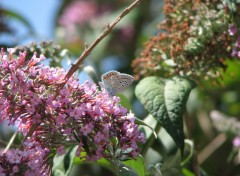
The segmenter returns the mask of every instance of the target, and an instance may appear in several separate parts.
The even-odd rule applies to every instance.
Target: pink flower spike
[[[18,166],[14,165],[16,166],[13,166],[13,173],[17,173],[19,170]]]
[[[60,146],[57,150],[58,155],[62,155],[66,154],[66,151],[64,146]]]
[[[238,137],[235,137],[233,141],[233,145],[238,148],[239,146],[240,148],[240,136],[236,136]]]
[[[10,53],[8,54],[12,54],[16,52],[16,48],[7,48],[7,51]]]
[[[39,59],[35,53],[32,58],[27,58],[26,52],[20,53],[18,58],[13,58],[13,60],[9,60],[9,56],[2,49],[2,56],[0,62],[0,71],[3,75],[0,79],[0,92],[1,96],[0,103],[0,121],[7,120],[9,125],[15,126],[19,132],[25,135],[31,130],[35,131],[26,140],[34,140],[30,143],[24,144],[26,151],[16,151],[11,155],[6,156],[9,163],[15,163],[18,167],[20,171],[14,170],[20,175],[26,175],[27,171],[22,174],[21,172],[22,168],[19,164],[38,172],[44,164],[45,154],[53,151],[52,149],[57,149],[57,153],[61,155],[66,153],[65,148],[61,145],[69,146],[79,144],[78,152],[84,151],[89,148],[88,156],[79,156],[85,159],[95,160],[104,157],[113,157],[105,150],[112,144],[108,142],[110,138],[116,138],[119,142],[119,150],[131,148],[131,143],[136,150],[127,150],[123,155],[131,157],[136,155],[140,152],[137,144],[145,140],[144,135],[139,133],[137,126],[134,122],[135,118],[133,113],[129,112],[126,108],[122,107],[119,102],[120,100],[118,96],[109,97],[107,92],[99,90],[96,84],[87,81],[81,85],[76,77],[71,77],[56,97],[54,96],[59,86],[59,80],[64,80],[67,72],[60,68],[55,68],[44,66],[40,61],[45,58],[41,55]],[[86,148],[82,147],[81,142],[84,138],[85,142]],[[13,172],[13,166],[9,171]],[[37,126],[32,129],[31,126]]]
[[[82,127],[80,131],[84,134],[83,135],[87,136],[90,132],[91,133],[92,130],[94,126],[92,125],[94,124],[89,124],[85,125],[84,127]]]
[[[238,51],[237,54],[238,58],[240,58],[240,51]]]
[[[232,24],[229,26],[228,33],[229,31],[229,35],[233,36],[237,33],[238,29],[237,29],[236,25]]]
[[[7,50],[9,53],[9,59],[12,60],[13,58],[13,53],[17,52],[16,51],[16,48],[8,48]]]
[[[236,47],[239,48],[240,48],[240,35],[239,35],[236,42]]]

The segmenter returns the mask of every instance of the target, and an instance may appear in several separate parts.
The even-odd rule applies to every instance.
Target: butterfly
[[[103,74],[101,78],[102,82],[99,83],[101,87],[106,89],[112,97],[113,96],[117,94],[115,93],[118,93],[122,91],[127,87],[133,83],[134,82],[134,78],[130,75],[126,74],[124,74],[113,70],[108,72],[104,74]]]

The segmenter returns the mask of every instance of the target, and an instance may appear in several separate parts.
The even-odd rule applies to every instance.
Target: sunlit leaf
[[[110,169],[113,173],[116,172],[116,166],[113,166],[113,163],[109,162],[107,159],[103,158],[99,160],[98,159],[97,163],[102,166],[108,169],[109,171]]]
[[[183,168],[182,171],[183,175],[186,176],[195,176],[194,173],[193,173],[187,169],[185,168]]]
[[[58,156],[58,155],[54,157],[52,172],[52,175],[55,176],[61,176],[61,175],[65,176],[69,176],[70,174],[71,169],[73,164],[73,160],[75,156],[76,151],[78,147],[77,146],[75,147],[71,147],[66,154],[62,156]]]
[[[145,174],[146,172],[143,158],[140,156],[138,156],[136,160],[129,160],[124,162],[125,165],[130,167],[135,170],[138,174],[140,176],[145,176]]]
[[[120,94],[116,95],[120,98],[120,103],[121,105],[129,110],[133,109],[132,108],[132,107],[128,99],[122,94]]]

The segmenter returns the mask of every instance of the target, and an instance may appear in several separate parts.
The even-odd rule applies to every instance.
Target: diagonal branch
[[[64,83],[61,85],[61,89],[64,86],[69,79],[80,66],[81,64],[84,60],[98,44],[98,43],[102,41],[102,39],[106,37],[112,30],[117,23],[133,9],[137,6],[140,1],[141,0],[136,0],[124,10],[111,24],[108,24],[104,30],[90,46],[85,48],[85,49],[81,55],[78,59],[75,64],[74,63],[68,72],[65,77]]]

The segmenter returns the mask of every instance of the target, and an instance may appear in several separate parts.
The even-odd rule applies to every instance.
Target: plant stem
[[[75,64],[74,63],[68,72],[65,77],[64,83],[61,85],[61,89],[64,86],[69,79],[80,66],[81,64],[84,60],[91,52],[102,40],[104,38],[110,33],[117,23],[121,21],[121,19],[125,16],[133,9],[137,6],[140,1],[141,0],[136,0],[124,10],[111,24],[108,24],[104,30],[90,46],[85,48],[85,49],[81,55],[77,60]]]
[[[142,156],[145,156],[148,150],[152,144],[155,139],[155,136],[153,132],[151,135],[144,146],[141,152]],[[161,128],[161,127],[160,123],[157,123],[155,129],[156,134],[158,134]]]
[[[192,135],[191,121],[191,117],[190,117],[187,109],[186,107],[184,117],[186,128],[186,133],[187,139],[188,139],[192,140],[192,136],[191,133]],[[200,176],[201,175],[200,173],[198,159],[196,155],[196,152],[194,148],[193,151],[194,149],[192,157],[191,164],[193,171],[196,176]]]
[[[6,153],[11,146],[15,139],[17,135],[17,130],[12,136],[10,140],[4,150],[3,153]]]

